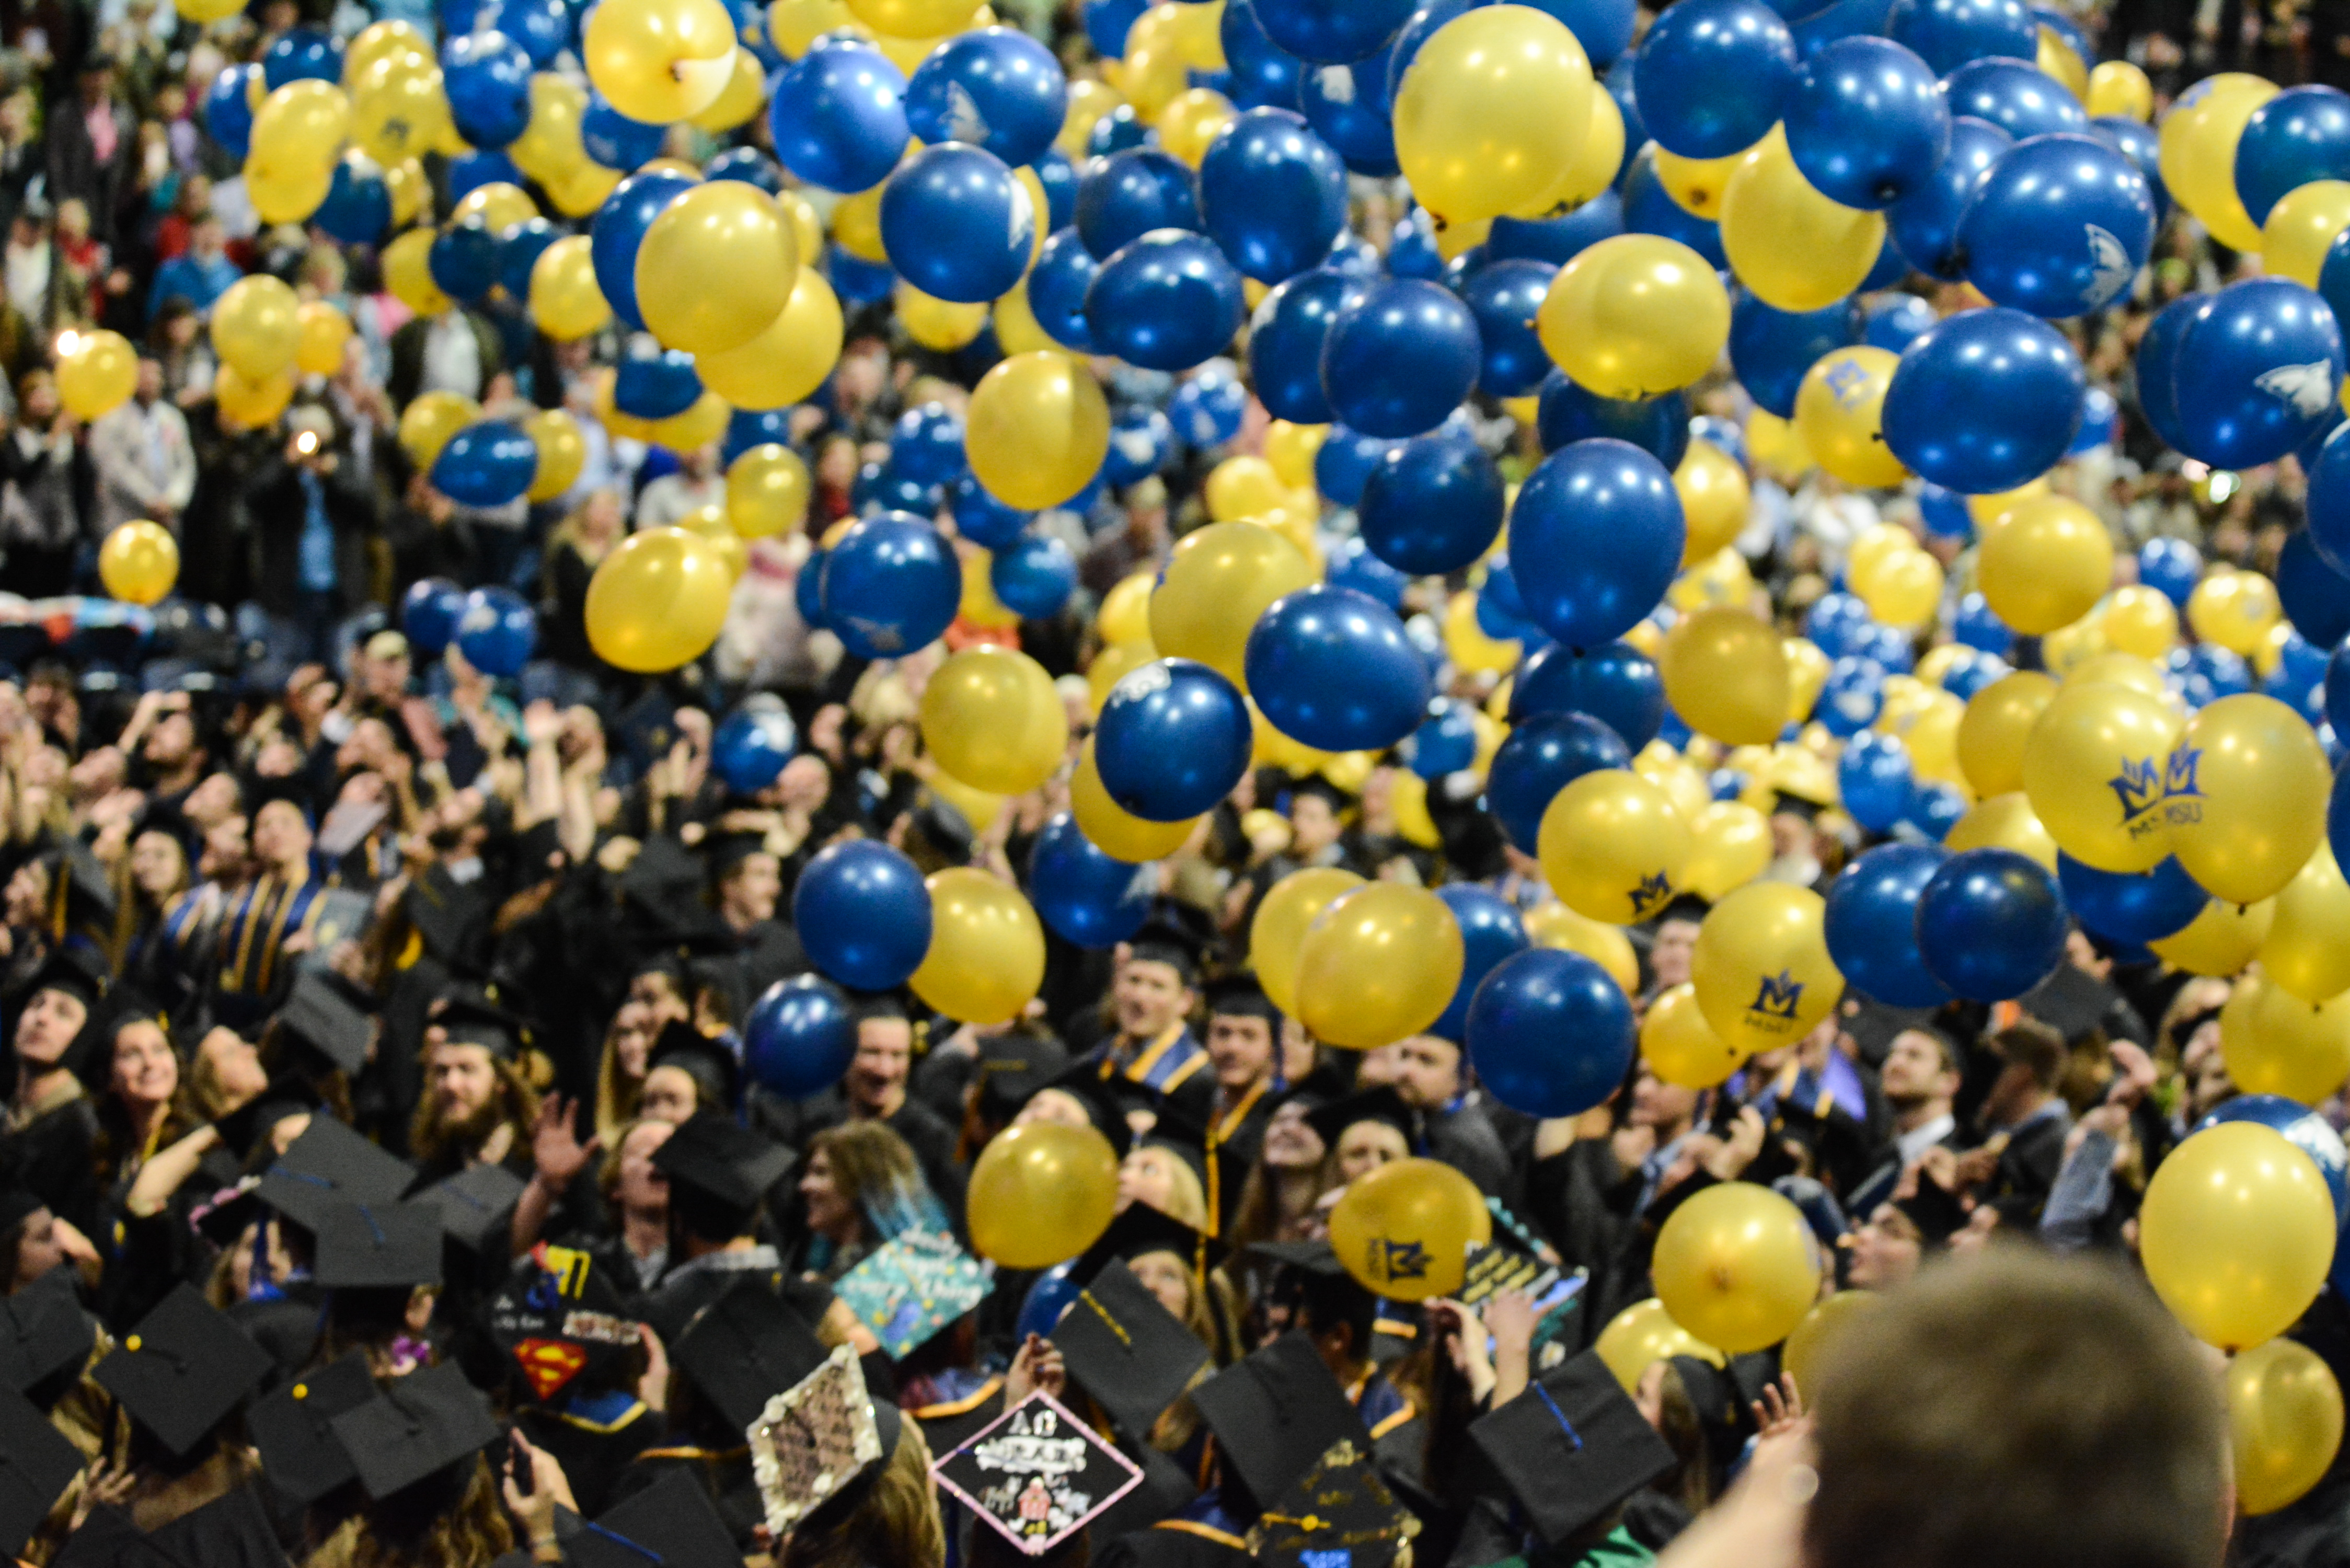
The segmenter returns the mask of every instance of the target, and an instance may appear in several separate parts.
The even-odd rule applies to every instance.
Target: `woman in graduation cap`
[[[816,1135],[797,1184],[804,1233],[791,1258],[795,1270],[835,1282],[887,1241],[914,1229],[946,1234],[952,1229],[945,1210],[927,1183],[910,1147],[888,1126],[874,1120],[851,1120]]]
[[[121,937],[121,979],[176,1009],[194,1001],[222,905],[216,887],[197,888],[195,867],[201,841],[192,823],[176,807],[151,806],[133,827],[129,852],[120,868],[124,884],[118,929]]]
[[[251,850],[261,874],[236,897],[224,914],[215,988],[217,1014],[231,1023],[254,1022],[265,1015],[290,979],[295,954],[286,944],[309,934],[322,910],[320,900],[328,888],[311,865],[315,828],[312,811],[297,776],[259,780],[251,815]]]

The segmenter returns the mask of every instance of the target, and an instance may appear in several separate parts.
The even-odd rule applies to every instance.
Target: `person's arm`
[[[219,1134],[208,1124],[150,1157],[142,1166],[125,1200],[125,1210],[134,1218],[146,1218],[161,1211],[173,1193],[195,1174],[204,1155],[220,1144]]]
[[[523,729],[527,750],[524,758],[524,798],[515,815],[515,826],[517,834],[560,815],[564,805],[564,784],[556,743],[562,729],[561,717],[551,702],[543,700],[530,703],[523,714]]]
[[[2106,1212],[2112,1201],[2112,1170],[2119,1126],[2126,1121],[2127,1112],[2123,1106],[2108,1105],[2090,1111],[2069,1137],[2064,1158],[2047,1198],[2039,1228],[2042,1239],[2054,1251],[2077,1251],[2091,1244],[2096,1221]]]
[[[552,1094],[541,1102],[533,1131],[534,1176],[518,1200],[510,1227],[511,1254],[519,1255],[536,1244],[559,1197],[589,1161],[597,1144],[593,1138],[584,1145],[577,1139],[573,1124],[578,1103]]]
[[[501,1488],[506,1507],[519,1523],[534,1564],[560,1564],[564,1560],[564,1552],[555,1532],[555,1512],[558,1506],[577,1513],[577,1506],[561,1465],[554,1456],[532,1445],[517,1429],[509,1432],[512,1448],[504,1462]],[[519,1483],[518,1469],[526,1469],[531,1488],[526,1493]]]

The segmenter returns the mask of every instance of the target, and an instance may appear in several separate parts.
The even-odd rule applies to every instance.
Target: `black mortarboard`
[[[1325,802],[1334,814],[1343,813],[1354,804],[1353,797],[1331,782],[1317,775],[1311,775],[1295,784],[1290,791],[1292,804],[1301,797],[1317,798]]]
[[[282,1033],[305,1045],[340,1071],[356,1076],[365,1066],[374,1037],[373,1023],[323,971],[310,971],[299,976],[277,1018]]]
[[[1022,1030],[982,1036],[977,1044],[977,1059],[972,1080],[977,1089],[979,1115],[990,1122],[1007,1121],[1035,1092],[1067,1071],[1070,1058],[1066,1049],[1048,1036]]]
[[[425,951],[445,964],[463,965],[484,931],[486,912],[482,901],[463,887],[443,882],[438,867],[424,877],[411,880],[400,903]]]
[[[398,1378],[367,1403],[331,1418],[333,1435],[351,1457],[367,1496],[379,1501],[471,1457],[498,1437],[498,1427],[486,1398],[468,1383],[459,1365],[446,1362]]]
[[[1701,925],[1712,906],[1705,899],[1694,894],[1679,893],[1671,898],[1654,918],[1655,923],[1659,925],[1668,920]]]
[[[768,852],[764,834],[758,832],[725,832],[712,835],[705,840],[703,851],[708,860],[710,882],[715,887],[752,856]]]
[[[333,1200],[381,1205],[396,1201],[414,1181],[414,1167],[378,1147],[346,1124],[324,1115],[314,1115],[307,1128],[265,1172],[257,1193],[262,1200],[315,1233]]]
[[[1669,1471],[1677,1462],[1673,1451],[1652,1428],[1596,1352],[1587,1352],[1542,1375],[1517,1397],[1470,1427],[1471,1440],[1503,1481],[1543,1541],[1555,1546],[1568,1541],[1638,1490]]]
[[[1082,1060],[1049,1082],[1038,1087],[1037,1094],[1050,1089],[1070,1096],[1086,1115],[1090,1124],[1110,1142],[1114,1153],[1122,1160],[1132,1146],[1133,1137],[1131,1128],[1103,1075],[1099,1063]]]
[[[430,1023],[445,1031],[449,1044],[478,1045],[487,1051],[494,1060],[509,1061],[515,1058],[527,1042],[528,1027],[524,1019],[480,992],[465,990],[451,993],[431,1017]]]
[[[1251,1256],[1271,1261],[1281,1268],[1267,1296],[1269,1300],[1303,1303],[1317,1324],[1345,1320],[1357,1327],[1358,1343],[1367,1349],[1367,1339],[1376,1334],[1377,1296],[1348,1272],[1328,1241],[1309,1241],[1257,1243],[1248,1250]]]
[[[687,1470],[669,1469],[659,1480],[614,1506],[563,1543],[566,1568],[741,1568],[743,1556],[733,1534],[704,1489]]]
[[[991,1376],[978,1390],[959,1399],[920,1407],[908,1412],[916,1417],[933,1455],[949,1454],[995,1421],[1003,1412],[1003,1378],[1000,1376]]]
[[[2048,1025],[2070,1043],[2078,1042],[2099,1029],[2120,995],[2115,989],[2069,962],[2061,964],[2044,981],[2020,1000],[2022,1012]]]
[[[58,990],[77,997],[88,1011],[95,1008],[107,991],[108,978],[98,955],[77,944],[62,946],[52,951],[36,971],[22,994],[28,999],[45,990]]]
[[[320,1101],[317,1091],[307,1080],[297,1076],[274,1077],[260,1094],[213,1123],[214,1130],[225,1148],[243,1165],[263,1137],[286,1117],[314,1111]]]
[[[179,845],[190,868],[193,867],[201,855],[203,834],[178,805],[169,801],[157,801],[147,805],[134,823],[131,836],[133,841],[148,833],[160,833],[169,836]]]
[[[140,1531],[129,1512],[113,1505],[100,1504],[92,1509],[81,1525],[67,1538],[57,1553],[50,1559],[50,1568],[186,1568],[184,1564],[164,1553],[146,1532]]]
[[[1399,1501],[1375,1468],[1370,1445],[1347,1438],[1333,1445],[1284,1494],[1264,1503],[1265,1511],[1248,1536],[1256,1561],[1266,1568],[1324,1568],[1341,1560],[1350,1568],[1386,1568],[1419,1529],[1419,1520]]]
[[[470,1253],[493,1253],[501,1262],[507,1256],[510,1222],[515,1207],[527,1186],[524,1179],[502,1165],[483,1163],[415,1193],[414,1203],[433,1209],[447,1237]]]
[[[282,774],[249,774],[245,781],[244,795],[248,814],[256,815],[266,805],[276,801],[284,801],[294,805],[303,815],[306,821],[316,826],[317,805],[307,777],[299,771]]]
[[[1162,962],[1175,969],[1187,984],[1197,978],[1203,952],[1212,939],[1212,933],[1197,928],[1204,922],[1204,916],[1195,920],[1187,909],[1171,900],[1163,900],[1130,940],[1128,956],[1132,960]]]
[[[588,1253],[567,1249],[543,1248],[516,1262],[489,1306],[488,1325],[494,1343],[513,1358],[537,1398],[546,1401],[581,1374],[601,1374],[627,1349],[642,1342],[639,1322],[629,1316],[616,1283]]]
[[[0,1299],[0,1386],[22,1393],[87,1357],[95,1342],[95,1327],[76,1295],[71,1267],[61,1264],[5,1299]]]
[[[272,1367],[270,1357],[228,1317],[210,1305],[193,1286],[182,1282],[97,1366],[92,1376],[175,1456],[185,1455],[237,1407]]]
[[[333,1434],[332,1419],[367,1403],[379,1394],[364,1352],[355,1350],[341,1359],[304,1374],[255,1403],[246,1415],[247,1430],[258,1451],[265,1479],[290,1501],[305,1506],[357,1476],[355,1464]]]
[[[811,1327],[760,1280],[741,1279],[696,1316],[671,1350],[671,1359],[732,1429],[744,1432],[756,1421],[769,1399],[796,1385],[823,1364],[828,1353]]]
[[[1329,1151],[1336,1152],[1345,1129],[1360,1121],[1378,1121],[1393,1127],[1401,1134],[1408,1148],[1414,1144],[1417,1120],[1411,1107],[1392,1086],[1384,1085],[1358,1091],[1312,1110],[1307,1118]]]
[[[118,897],[107,871],[88,845],[76,838],[58,850],[52,867],[51,934],[59,940],[77,934],[92,940],[101,940],[110,932],[118,909]]]
[[[288,1562],[263,1501],[252,1488],[241,1486],[152,1531],[149,1540],[172,1560],[203,1568],[286,1568]]]
[[[1214,1434],[1227,1467],[1263,1508],[1284,1495],[1336,1443],[1348,1438],[1367,1449],[1370,1439],[1357,1411],[1307,1336],[1293,1330],[1236,1363],[1192,1391],[1192,1401]]]
[[[1112,1261],[1128,1262],[1152,1252],[1170,1252],[1194,1272],[1220,1265],[1225,1253],[1222,1244],[1179,1220],[1148,1205],[1137,1201],[1118,1213],[1101,1237],[1078,1258],[1069,1270],[1069,1279],[1081,1285],[1090,1282]]]
[[[1041,1389],[962,1446],[940,1449],[931,1471],[938,1483],[1028,1556],[1041,1556],[1082,1529],[1143,1482],[1142,1470]]]
[[[696,1099],[700,1106],[732,1110],[740,1101],[741,1064],[733,1053],[723,1042],[703,1033],[688,1022],[673,1020],[663,1026],[648,1054],[648,1069],[667,1065],[684,1072],[693,1078],[700,1092]]]
[[[707,1110],[686,1120],[653,1155],[652,1166],[671,1180],[673,1199],[681,1188],[701,1196],[746,1221],[764,1198],[786,1174],[796,1158],[789,1148]]]
[[[1771,815],[1791,815],[1807,822],[1815,821],[1822,809],[1820,804],[1782,789],[1774,790]]]
[[[358,1202],[332,1199],[314,1215],[315,1249],[312,1273],[316,1283],[327,1289],[371,1289],[438,1285],[442,1281],[442,1231],[439,1212],[430,1205],[414,1202]]]
[[[1211,1360],[1209,1348],[1118,1261],[1106,1262],[1052,1331],[1051,1338],[1061,1352],[1069,1376],[1100,1405],[1124,1437],[1142,1444],[1160,1415],[1189,1387],[1194,1376]]]
[[[1922,1243],[1929,1251],[1946,1247],[1950,1237],[1967,1226],[1970,1215],[1955,1194],[1920,1171],[1913,1196],[1894,1199],[1893,1206],[1908,1219],[1920,1233]]]
[[[13,1390],[0,1389],[0,1555],[14,1556],[37,1530],[84,1466],[83,1456],[38,1408]]]
[[[1284,1015],[1263,990],[1253,972],[1242,972],[1211,983],[1207,989],[1207,1012],[1211,1017],[1218,1015],[1251,1016],[1264,1019],[1278,1033]]]

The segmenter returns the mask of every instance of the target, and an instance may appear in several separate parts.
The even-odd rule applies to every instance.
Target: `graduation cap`
[[[439,1213],[430,1205],[414,1202],[370,1203],[331,1199],[316,1213],[313,1279],[321,1288],[378,1289],[434,1285],[442,1282],[442,1231]]]
[[[570,1534],[563,1542],[566,1568],[741,1568],[743,1557],[732,1532],[702,1486],[685,1469],[669,1469],[658,1480]]]
[[[475,1045],[486,1050],[494,1061],[512,1061],[528,1042],[529,1026],[523,1018],[494,1002],[486,994],[468,989],[452,992],[432,1014],[429,1023],[444,1030],[448,1044]]]
[[[977,1091],[977,1108],[982,1117],[992,1122],[1008,1121],[1029,1097],[1068,1070],[1071,1057],[1062,1044],[1045,1035],[1019,1029],[980,1038],[972,1080]]]
[[[1371,1442],[1359,1416],[1306,1335],[1292,1330],[1192,1390],[1192,1401],[1214,1435],[1226,1464],[1262,1510],[1287,1493],[1337,1442],[1347,1438],[1367,1449]]]
[[[1343,813],[1354,804],[1353,797],[1331,782],[1317,775],[1309,775],[1293,785],[1290,792],[1291,805],[1300,798],[1312,797],[1324,801],[1335,815]]]
[[[911,1230],[881,1244],[832,1285],[836,1294],[869,1328],[892,1359],[901,1359],[980,1304],[993,1291],[993,1269],[971,1257],[948,1235]]]
[[[320,1100],[317,1090],[307,1079],[297,1076],[273,1077],[261,1093],[212,1124],[224,1147],[243,1165],[264,1137],[286,1117],[316,1111]]]
[[[267,1511],[255,1490],[241,1485],[151,1532],[150,1542],[172,1560],[202,1568],[287,1568],[288,1562]]]
[[[444,880],[441,867],[436,867],[423,877],[412,879],[401,898],[400,909],[407,918],[425,952],[445,965],[463,967],[484,929],[486,912],[481,901],[465,888]]]
[[[0,1386],[21,1394],[87,1357],[95,1342],[95,1327],[76,1295],[71,1267],[60,1264],[10,1296],[0,1299]],[[9,1228],[0,1224],[0,1234]]]
[[[246,777],[244,794],[247,814],[257,815],[266,805],[280,801],[292,805],[303,815],[305,821],[315,828],[317,817],[317,805],[307,780],[300,771],[279,774],[251,774]]]
[[[651,1044],[647,1057],[648,1070],[666,1065],[682,1071],[693,1079],[698,1088],[697,1103],[703,1106],[735,1107],[741,1100],[742,1064],[723,1042],[705,1034],[686,1021],[673,1020],[665,1024]]]
[[[304,1507],[357,1476],[356,1465],[333,1434],[332,1420],[371,1401],[379,1392],[364,1352],[355,1350],[336,1362],[306,1373],[255,1402],[246,1413],[246,1429],[258,1451],[265,1479],[290,1501]]]
[[[1711,908],[1711,902],[1692,893],[1678,893],[1671,898],[1654,918],[1654,923],[1659,927],[1668,920],[1701,925]]]
[[[489,1305],[488,1320],[492,1339],[515,1361],[539,1400],[547,1400],[583,1373],[600,1374],[629,1348],[642,1342],[639,1323],[628,1314],[618,1287],[588,1252],[544,1246],[516,1263]]]
[[[305,971],[296,981],[277,1019],[281,1035],[293,1039],[346,1075],[356,1075],[364,1069],[374,1037],[373,1023],[366,1012],[356,1006],[325,971]]]
[[[89,846],[77,837],[57,851],[51,866],[50,935],[61,943],[77,934],[96,941],[111,934],[120,901],[109,875]]]
[[[1143,1442],[1162,1413],[1191,1386],[1193,1376],[1211,1359],[1209,1348],[1118,1261],[1105,1263],[1052,1330],[1050,1338],[1062,1354],[1068,1375],[1102,1407],[1118,1430],[1133,1442]]]
[[[935,1481],[1028,1556],[1050,1552],[1142,1483],[1144,1472],[1047,1394],[1040,1389],[932,1464]]]
[[[1222,1243],[1165,1212],[1138,1201],[1116,1214],[1103,1235],[1071,1265],[1067,1278],[1080,1285],[1089,1284],[1112,1261],[1130,1263],[1148,1254],[1162,1252],[1180,1258],[1185,1268],[1196,1273],[1220,1265],[1226,1252]]]
[[[502,1260],[505,1254],[511,1217],[528,1183],[502,1164],[476,1165],[414,1194],[413,1204],[435,1210],[446,1237],[471,1254],[494,1253]]]
[[[713,834],[704,840],[704,852],[708,864],[710,883],[714,888],[754,855],[769,854],[764,832],[734,831]]]
[[[1374,1467],[1371,1447],[1348,1437],[1335,1443],[1282,1494],[1270,1501],[1246,1538],[1256,1561],[1266,1568],[1324,1568],[1341,1560],[1350,1568],[1388,1568],[1406,1542],[1419,1534],[1419,1520],[1399,1501]]]
[[[98,955],[78,945],[65,945],[55,949],[38,967],[22,994],[28,1000],[42,991],[56,990],[76,997],[87,1010],[95,1010],[108,990],[109,977]]]
[[[1244,971],[1211,983],[1207,990],[1207,1012],[1211,1017],[1220,1015],[1263,1018],[1277,1035],[1285,1016],[1264,991],[1253,973]]]
[[[1596,1352],[1586,1352],[1541,1375],[1518,1397],[1471,1425],[1470,1439],[1503,1482],[1542,1540],[1555,1547],[1568,1541],[1638,1490],[1671,1470],[1678,1461],[1669,1445],[1654,1430]]]
[[[91,1510],[80,1527],[68,1535],[57,1553],[50,1561],[50,1568],[187,1568],[185,1564],[164,1553],[146,1532],[140,1530],[130,1512],[111,1505],[100,1504]]]
[[[1128,943],[1128,961],[1151,961],[1170,965],[1188,986],[1197,978],[1203,955],[1214,939],[1205,917],[1173,900],[1161,898]]]
[[[1357,1324],[1359,1335],[1373,1333],[1378,1297],[1350,1274],[1327,1240],[1258,1243],[1249,1248],[1249,1255],[1272,1262],[1279,1267],[1270,1297],[1278,1301],[1303,1302],[1311,1315],[1319,1323],[1339,1320]]]
[[[135,820],[131,834],[132,842],[150,833],[161,833],[173,839],[178,845],[191,870],[201,857],[203,833],[177,804],[170,801],[151,801]]]
[[[748,1430],[770,1399],[798,1384],[824,1362],[828,1352],[809,1325],[759,1280],[739,1279],[694,1318],[671,1349],[671,1358],[734,1431]]]
[[[83,1455],[49,1420],[45,1413],[14,1390],[0,1389],[0,1555],[14,1556],[39,1528],[83,1468]]]
[[[690,1201],[697,1195],[715,1209],[712,1219],[732,1218],[735,1230],[744,1225],[769,1191],[785,1177],[796,1158],[792,1150],[712,1111],[702,1111],[681,1124],[653,1155],[652,1166],[671,1179],[673,1204],[682,1191]]]
[[[1132,1146],[1133,1133],[1097,1061],[1080,1061],[1039,1088],[1028,1097],[1050,1091],[1068,1096],[1087,1118],[1088,1122],[1110,1142],[1114,1153],[1122,1160]]]
[[[1396,1128],[1405,1140],[1407,1149],[1415,1146],[1417,1137],[1417,1117],[1412,1108],[1391,1085],[1383,1085],[1356,1092],[1320,1106],[1309,1113],[1307,1120],[1322,1138],[1326,1149],[1335,1152],[1346,1129],[1360,1121],[1382,1122]]]
[[[466,1460],[498,1437],[498,1427],[486,1398],[470,1385],[459,1365],[446,1362],[396,1379],[368,1402],[330,1418],[333,1436],[353,1459],[362,1487],[371,1500],[380,1501],[448,1467]]]
[[[348,1125],[325,1115],[314,1115],[307,1129],[264,1173],[257,1192],[261,1200],[316,1234],[334,1199],[383,1206],[396,1201],[412,1183],[416,1173],[413,1166],[372,1143]]]
[[[2117,991],[2069,962],[2062,964],[2036,988],[2020,1000],[2022,1012],[2048,1025],[2069,1044],[2079,1041],[2098,1030],[2120,996]]]
[[[95,1367],[92,1376],[175,1456],[184,1456],[237,1407],[272,1368],[271,1358],[228,1317],[210,1305],[194,1287],[182,1282]]]
[[[833,1349],[805,1376],[764,1402],[747,1427],[753,1470],[770,1530],[780,1539],[859,1480],[872,1468],[887,1461],[903,1429],[896,1406],[874,1402],[866,1386],[854,1348],[845,1344]]]
[[[1969,1224],[1969,1214],[1956,1195],[1920,1171],[1913,1196],[1892,1199],[1892,1205],[1918,1229],[1924,1249],[1935,1251],[1947,1247],[1950,1238]]]

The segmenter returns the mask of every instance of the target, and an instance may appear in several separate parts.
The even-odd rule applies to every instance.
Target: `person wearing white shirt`
[[[1961,1066],[1958,1044],[1939,1030],[1911,1026],[1894,1037],[1880,1072],[1881,1089],[1894,1123],[1895,1147],[1893,1157],[1855,1190],[1847,1209],[1856,1215],[1867,1216],[1890,1195],[1902,1172],[1934,1147],[1952,1140],[1956,1131],[1952,1103],[1960,1085]]]
[[[124,522],[145,517],[176,531],[179,515],[192,496],[196,480],[196,466],[187,425],[181,410],[162,396],[162,373],[160,361],[143,356],[139,362],[135,396],[92,423],[88,434],[90,455],[98,483],[98,525],[101,535]]]

